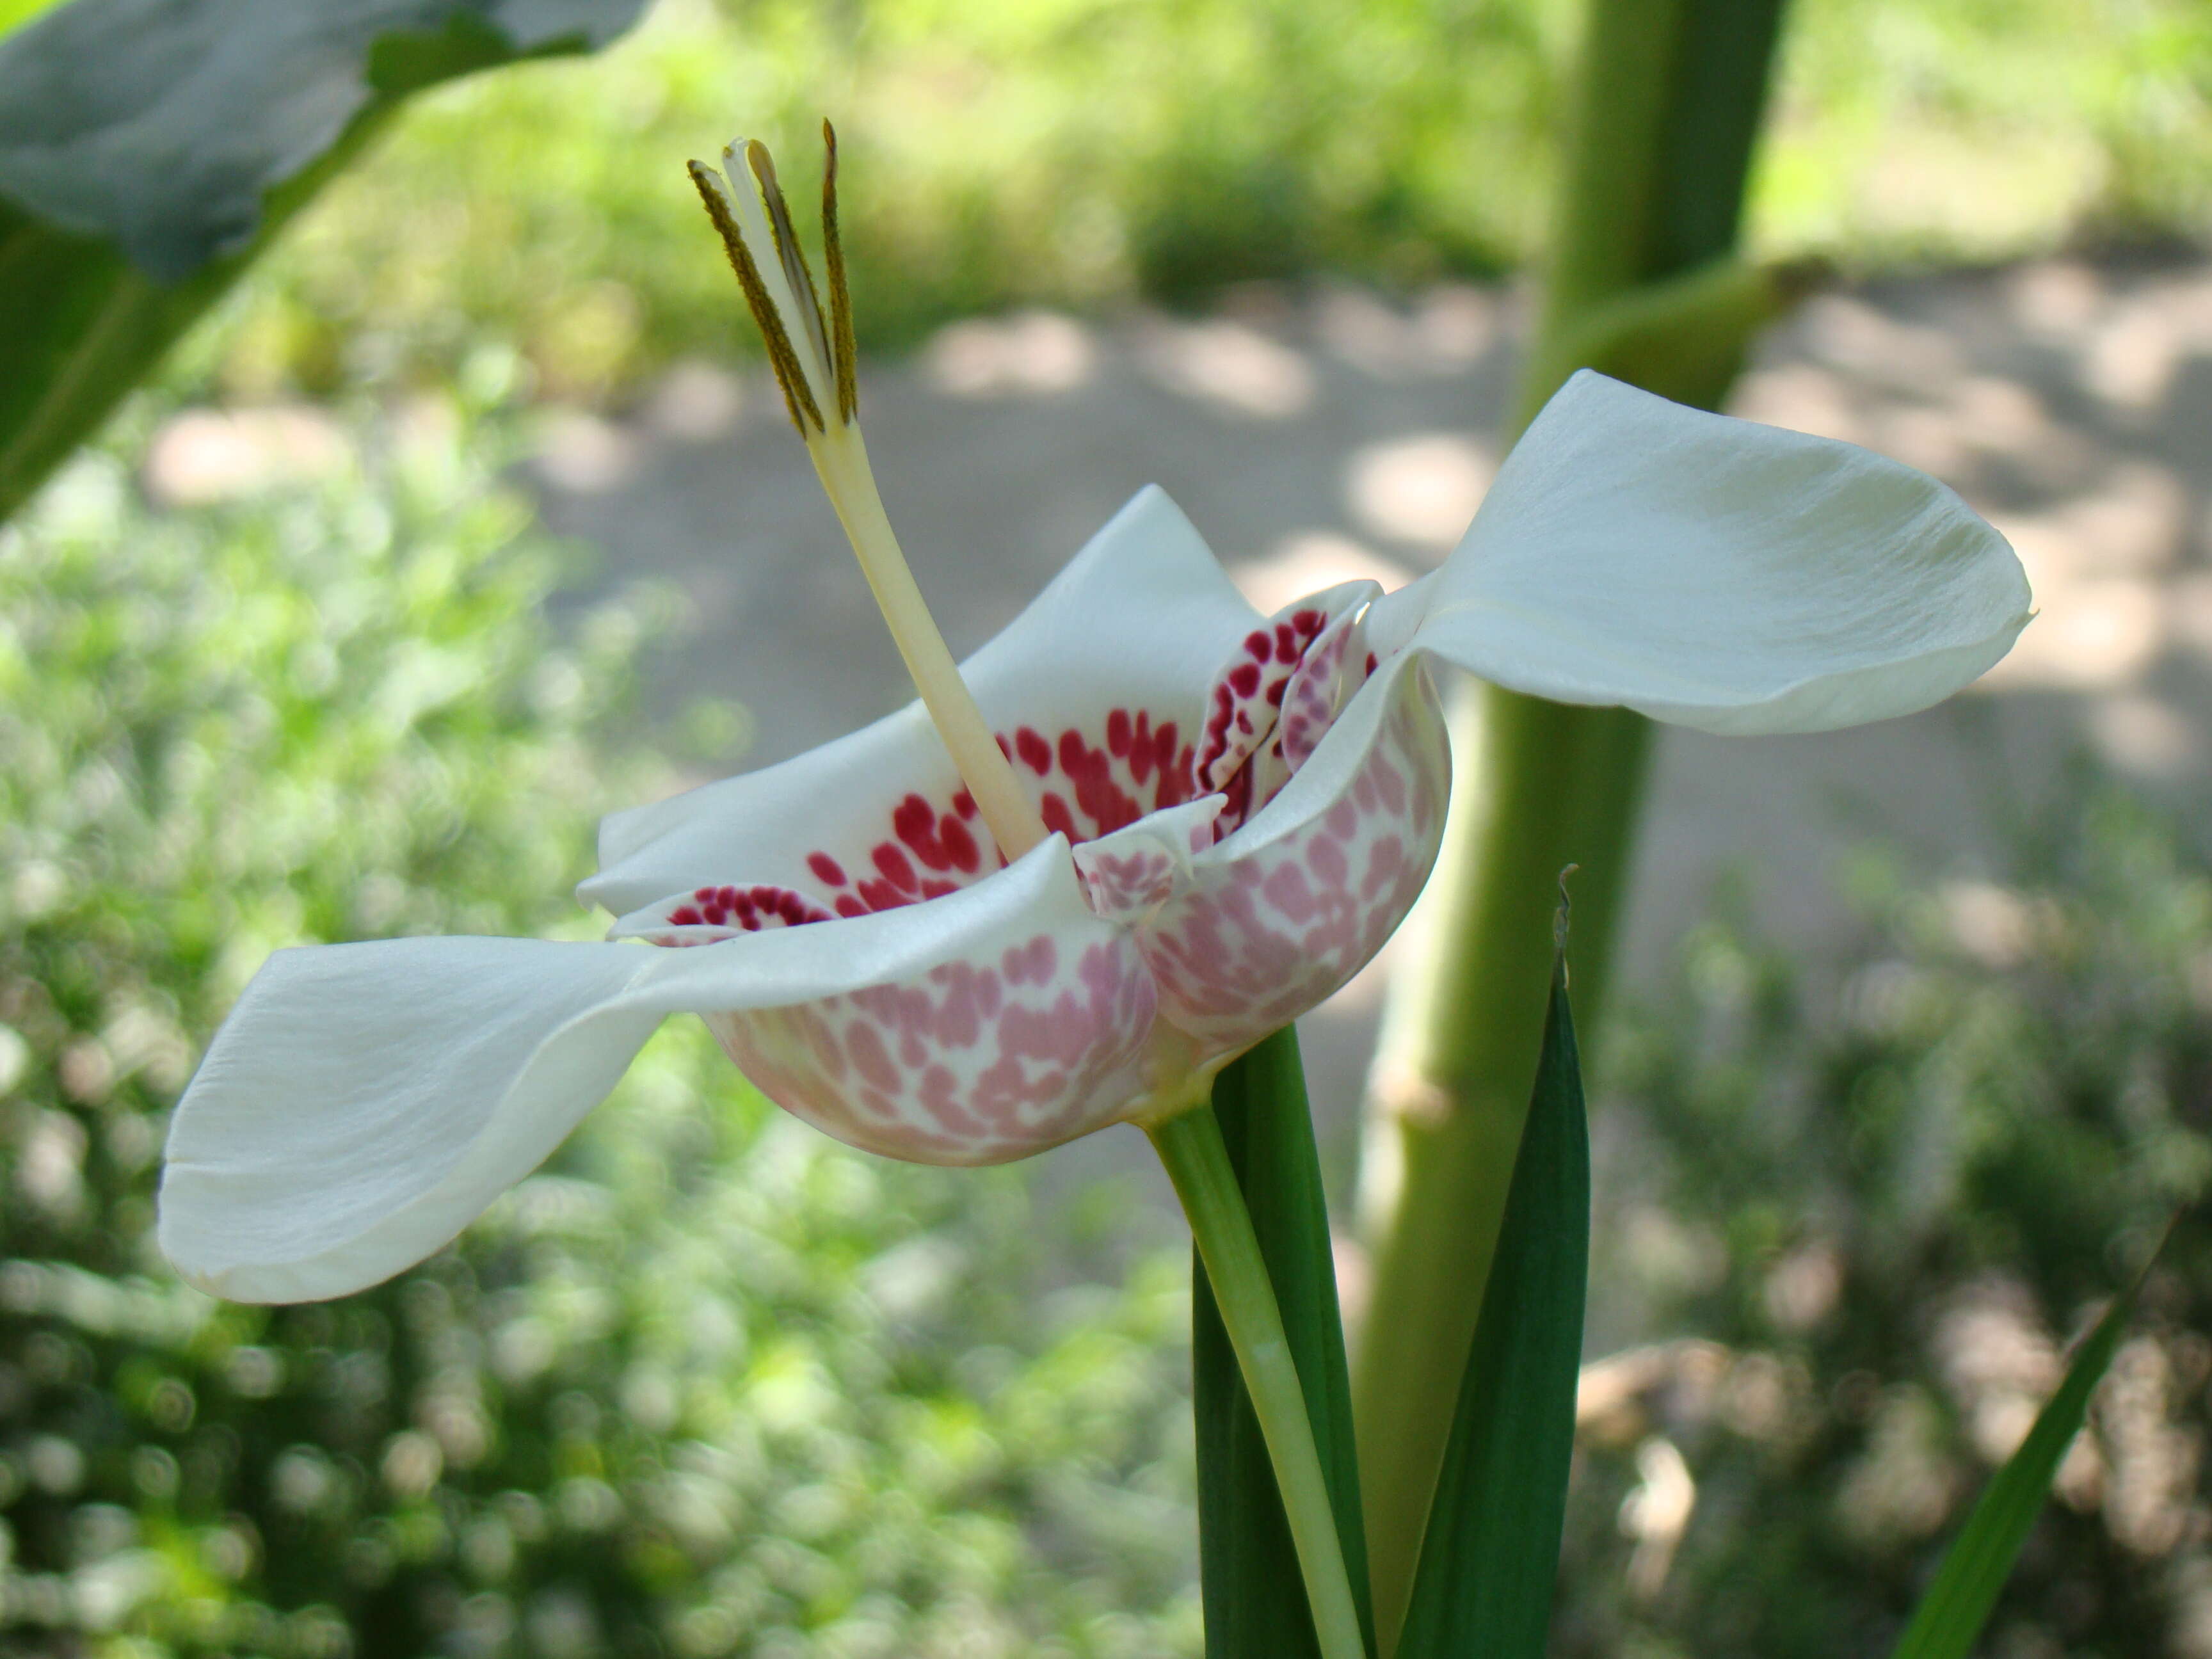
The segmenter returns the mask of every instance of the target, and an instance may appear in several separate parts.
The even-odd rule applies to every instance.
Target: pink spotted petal
[[[1106,833],[1190,798],[1191,759],[1211,679],[1231,648],[1259,623],[1200,538],[1164,493],[1151,488],[1134,497],[1014,623],[963,665],[963,672],[1049,827],[1079,841]],[[578,890],[582,900],[622,915],[677,896],[730,883],[786,888],[842,916],[885,909],[968,886],[998,866],[997,855],[924,711],[913,704],[858,732],[782,763],[605,820],[600,835],[603,870]]]
[[[1286,694],[1316,641],[1382,592],[1374,581],[1358,580],[1337,585],[1288,605],[1243,635],[1217,671],[1206,694],[1205,719],[1195,754],[1192,787],[1199,793],[1222,792],[1229,801],[1221,828],[1224,833],[1273,796],[1292,769],[1280,747],[1282,709]]]
[[[1440,845],[1450,776],[1449,747],[1438,699],[1417,659],[1403,656],[1384,662],[1353,697],[1279,794],[1241,829],[1193,860],[1191,881],[1137,931],[1159,991],[1162,1017],[1198,1038],[1206,1055],[1237,1052],[1310,1009],[1364,967],[1405,916],[1426,879]]]
[[[1109,1122],[1140,1097],[1155,997],[1132,935],[1089,911],[1066,842],[1053,839],[990,881],[946,899],[853,920],[761,930],[695,951],[468,938],[398,940],[281,951],[258,973],[221,1030],[173,1116],[161,1197],[160,1242],[191,1281],[238,1301],[298,1301],[345,1294],[391,1276],[436,1249],[545,1157],[613,1085],[664,1015],[702,1012],[751,1078],[783,1104],[843,1140],[906,1158],[969,1164],[1017,1157]]]
[[[1304,766],[1341,712],[1377,665],[1377,658],[1369,647],[1364,625],[1365,606],[1347,609],[1338,614],[1306,651],[1285,689],[1276,745],[1288,774]]]

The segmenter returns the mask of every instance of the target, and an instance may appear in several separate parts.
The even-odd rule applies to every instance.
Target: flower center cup
[[[1340,987],[1376,951],[1418,896],[1440,840],[1449,753],[1434,693],[1416,664],[1394,664],[1389,685],[1338,733],[1340,715],[1377,670],[1359,625],[1373,585],[1352,583],[1247,629],[1201,696],[1173,708],[1116,704],[1059,724],[1021,724],[996,736],[1030,811],[1071,848],[1072,882],[1102,937],[1077,949],[1042,933],[1011,939],[989,959],[938,967],[920,979],[781,1008],[709,1014],[707,1021],[741,1071],[779,1103],[842,1138],[884,1152],[940,1163],[1000,1162],[1126,1117],[1188,1104],[1220,1065]],[[614,933],[674,947],[722,945],[751,934],[951,901],[1007,869],[969,793],[950,776],[933,785],[896,782],[869,803],[864,790],[835,830],[774,871],[743,868],[623,917]],[[1291,797],[1333,732],[1345,752],[1304,807]]]
[[[796,857],[786,842],[763,868],[735,857],[694,885],[621,917],[612,933],[673,947],[722,945],[750,935],[969,900],[988,878],[1009,878],[1063,840],[1058,882],[1097,928],[1095,939],[1032,933],[903,982],[706,1018],[740,1068],[777,1102],[844,1139],[895,1155],[939,1162],[989,1162],[1024,1155],[1121,1117],[1151,1122],[1202,1101],[1212,1071],[1337,988],[1370,957],[1410,907],[1437,851],[1449,759],[1433,694],[1418,665],[1400,663],[1330,775],[1297,811],[1267,824],[1380,666],[1361,626],[1377,586],[1345,583],[1263,620],[1231,598],[1245,617],[1200,696],[1099,696],[1111,674],[1065,671],[1031,685],[1042,696],[1012,724],[988,723],[936,629],[886,516],[859,428],[856,361],[836,228],[835,142],[827,129],[823,222],[829,303],[825,312],[765,149],[742,140],[725,151],[723,173],[695,162],[691,172],[758,324],[788,408],[913,679],[950,769],[920,764],[910,750],[884,774],[854,763],[836,779],[846,810]],[[1121,625],[1152,633],[1163,618],[1130,616]]]

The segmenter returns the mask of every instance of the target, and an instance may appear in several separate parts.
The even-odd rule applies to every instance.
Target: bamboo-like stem
[[[1275,1471],[1323,1659],[1366,1659],[1364,1640],[1304,1393],[1264,1260],[1212,1108],[1202,1105],[1149,1126],[1147,1131],[1183,1206]]]
[[[1542,1024],[1554,872],[1571,861],[1583,866],[1577,884],[1577,1003],[1587,1029],[1595,1028],[1629,859],[1648,742],[1647,722],[1627,711],[1566,708],[1485,687],[1459,699],[1453,738],[1462,760],[1447,846],[1417,930],[1396,965],[1370,1095],[1369,1159],[1361,1205],[1375,1272],[1352,1381],[1376,1612],[1385,1655],[1394,1650],[1504,1201]],[[1517,432],[1577,367],[1571,342],[1593,313],[1644,283],[1679,274],[1726,252],[1734,241],[1782,0],[1590,0],[1543,313],[1514,417]],[[1649,389],[1713,402],[1730,380],[1742,337],[1722,331],[1709,361],[1684,368],[1685,384]]]

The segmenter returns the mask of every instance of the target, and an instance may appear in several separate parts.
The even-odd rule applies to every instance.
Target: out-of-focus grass
[[[872,344],[898,344],[945,316],[1030,301],[1089,306],[1138,292],[1178,296],[1223,281],[1331,267],[1402,279],[1501,264],[1529,243],[1553,83],[1534,8],[1406,0],[1311,0],[1256,6],[1222,0],[1024,0],[978,8],[917,0],[821,7],[794,0],[664,0],[633,38],[599,58],[530,66],[421,100],[387,149],[332,191],[268,275],[228,362],[246,390],[286,373],[327,378],[393,356],[437,356],[483,331],[512,334],[556,386],[587,391],[673,352],[726,349],[743,313],[682,167],[742,131],[772,141],[803,210],[818,177],[820,118],[836,119],[845,149],[843,198],[860,324]]]
[[[2212,10],[2197,0],[1803,0],[1792,7],[1776,122],[1753,209],[1756,240],[1778,252],[1818,248],[1859,262],[1981,260],[2039,251],[2063,240],[2201,240],[2212,227]]]
[[[663,0],[633,36],[606,54],[489,76],[422,99],[383,150],[328,194],[242,303],[220,360],[227,388],[243,394],[441,364],[487,334],[518,344],[556,390],[590,395],[684,351],[725,351],[743,336],[732,286],[680,166],[741,130],[774,141],[798,196],[813,190],[818,118],[836,118],[846,143],[845,211],[866,341],[895,347],[948,316],[1027,302],[1091,307],[1138,295],[1176,301],[1238,280],[1322,270],[1389,285],[1512,267],[1537,252],[1561,79],[1580,6],[1559,0],[1003,0],[977,8],[935,0]],[[1817,249],[1852,260],[1989,258],[2045,247],[2081,229],[2189,235],[2212,223],[2212,10],[2179,0],[1798,0],[1753,219],[1755,241],[1772,252]]]

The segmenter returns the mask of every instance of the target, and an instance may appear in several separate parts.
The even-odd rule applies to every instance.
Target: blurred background
[[[672,1027],[576,1139],[451,1251],[365,1297],[289,1311],[220,1307],[175,1285],[148,1233],[164,1118],[219,1016],[270,948],[308,939],[462,931],[593,937],[571,901],[599,813],[811,746],[902,702],[906,683],[767,378],[681,166],[741,129],[771,140],[802,196],[822,114],[838,121],[868,428],[891,512],[957,650],[988,638],[1138,486],[1164,483],[1263,607],[1349,574],[1403,581],[1450,549],[1498,463],[1578,12],[1564,0],[663,1],[601,55],[513,67],[419,97],[0,541],[0,1650],[40,1656],[1196,1655],[1183,1235],[1135,1136],[1115,1131],[1007,1172],[932,1172],[849,1154],[760,1103],[696,1029]],[[1760,346],[1735,412],[1871,445],[1952,482],[2015,541],[2043,615],[1984,688],[1926,716],[1823,738],[1661,740],[1629,908],[1620,1007],[1597,1054],[1598,1249],[1559,1652],[1642,1659],[1842,1659],[1886,1647],[1950,1528],[2057,1379],[2063,1346],[2212,1160],[2212,12],[2193,0],[1796,0],[1751,201],[1751,251],[1825,260],[1832,278]],[[2212,1230],[2184,1228],[1990,1638],[2005,1659],[2212,1654]],[[1304,1026],[1333,1200],[1349,1213],[1361,1082],[1388,959]],[[1340,1270],[1355,1319],[1364,1264],[1347,1242]]]

